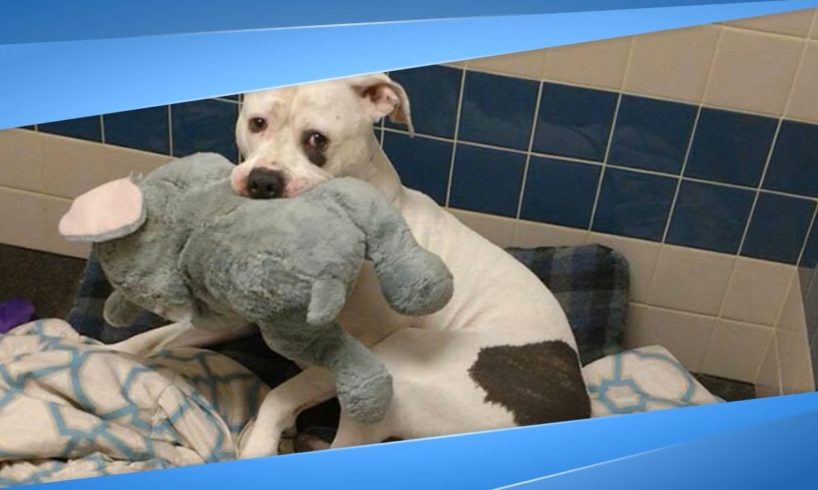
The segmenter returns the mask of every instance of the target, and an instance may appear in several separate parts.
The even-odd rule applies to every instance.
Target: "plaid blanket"
[[[529,268],[552,292],[564,310],[577,341],[580,357],[583,365],[622,350],[629,294],[629,270],[627,260],[620,254],[607,247],[593,244],[584,246],[566,247],[511,248],[507,251]]]

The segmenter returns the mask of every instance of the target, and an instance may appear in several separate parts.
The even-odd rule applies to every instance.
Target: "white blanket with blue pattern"
[[[234,459],[236,455],[234,443],[243,426],[254,416],[267,388],[254,374],[225,356],[196,349],[178,349],[143,358],[113,351],[102,344],[80,336],[62,320],[39,320],[19,327],[0,337],[0,486],[6,486],[213,462]]]
[[[175,349],[144,356],[125,354],[80,335],[62,320],[41,320],[17,328],[0,337],[0,487],[205,463],[235,459],[237,435],[255,414],[268,389],[256,375],[224,355],[197,349]],[[664,347],[650,346],[604,357],[582,368],[592,401],[592,416],[597,417],[719,402]],[[149,335],[144,335],[145,348],[150,351]]]
[[[724,401],[712,394],[692,376],[678,360],[666,349],[660,346],[646,346],[607,356],[583,367],[583,375],[592,403],[592,417],[626,414],[715,403]]]

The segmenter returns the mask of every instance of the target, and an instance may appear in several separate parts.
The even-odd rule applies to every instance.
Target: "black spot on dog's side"
[[[486,347],[479,352],[476,362],[469,369],[470,376],[486,393],[486,402],[502,405],[513,414],[515,422],[521,426],[588,418],[591,411],[590,401],[581,372],[581,368],[575,351],[563,341],[545,341],[536,343],[514,346],[509,345]]]

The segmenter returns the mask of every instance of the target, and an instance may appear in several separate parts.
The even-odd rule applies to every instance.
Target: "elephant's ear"
[[[131,178],[127,177],[109,182],[87,192],[76,198],[68,211],[59,221],[59,233],[69,241],[102,242],[125,236],[137,230],[145,222],[146,216],[144,198],[142,191]]]

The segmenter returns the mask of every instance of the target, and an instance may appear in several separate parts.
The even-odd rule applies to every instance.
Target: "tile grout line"
[[[766,357],[770,354],[770,350],[773,346],[775,335],[774,330],[769,339],[763,353],[760,357],[760,361],[755,371],[753,378],[753,385],[756,386],[758,385],[758,380],[761,374],[761,370],[764,364]]]
[[[804,43],[801,48],[798,64],[792,80],[791,80],[786,99],[782,112],[778,119],[775,131],[762,173],[757,186],[756,192],[747,222],[739,246],[738,255],[742,254],[759,199],[767,174],[771,160],[777,145],[780,133],[786,114],[791,102],[796,80],[800,73],[802,68],[805,56],[807,43]]]
[[[104,121],[104,117],[103,115],[99,115],[100,126],[101,144],[106,144],[105,127]]]
[[[629,300],[630,303],[646,308],[685,315],[692,316],[702,319],[709,319],[711,320],[716,319],[715,315],[687,310],[666,306],[650,304],[644,301],[639,301]],[[772,330],[775,329],[773,327],[755,322],[750,321],[728,320],[736,323],[745,324],[757,328]]]
[[[623,73],[622,79],[617,90],[620,93],[624,92],[626,87],[629,80],[631,67],[631,61],[635,48],[636,40],[636,36],[631,36],[630,41],[628,45],[628,53]]]
[[[816,223],[816,216],[818,216],[818,206],[816,206],[812,213],[812,217],[806,231],[806,233],[796,261],[794,265],[797,267],[800,267],[801,262],[806,251],[807,246],[809,242],[810,235]]]
[[[798,65],[795,72],[782,113],[782,123],[791,106],[795,88],[802,71],[805,62],[808,44],[804,43],[801,49]],[[806,249],[812,229],[815,225],[816,217],[818,213],[818,206],[813,211],[812,217],[808,226],[795,263],[796,268],[800,264]],[[816,23],[816,19],[818,19],[818,9],[816,9],[811,20],[809,30],[807,34],[809,36]]]
[[[608,138],[599,176],[599,179],[595,193],[591,212],[588,223],[587,230],[590,234],[593,230],[593,226],[600,197],[606,170],[608,166],[608,159],[613,140],[622,99],[622,94],[618,94],[617,100],[612,119],[612,122],[610,130],[608,134]]]
[[[696,111],[696,112],[683,159],[679,174],[676,178],[676,186],[670,206],[668,215],[661,239],[660,244],[665,245],[666,241],[680,191],[681,186],[684,179],[684,175],[696,134],[702,109],[700,105]]]
[[[802,43],[801,50],[799,54],[799,60],[788,90],[787,92],[787,96],[780,118],[783,122],[792,104],[792,100],[795,89],[796,83],[802,71],[807,51],[808,43]]]
[[[612,118],[611,127],[608,133],[608,139],[602,161],[602,166],[591,212],[587,229],[589,237],[593,229],[594,220],[595,220],[603,183],[617,123],[623,95],[622,90],[617,93],[617,99],[616,104]],[[635,42],[632,38],[628,48],[628,53],[625,65],[623,78],[621,87],[625,87],[625,82],[630,71],[633,55]]]
[[[776,363],[776,371],[778,383],[778,389],[779,395],[783,395],[784,393],[783,381],[781,365],[781,359],[779,355],[778,340],[778,332],[774,330],[773,335],[773,344]]]
[[[666,244],[668,234],[682,184],[684,180],[686,169],[698,129],[700,119],[703,108],[712,80],[713,73],[715,70],[716,59],[722,40],[724,30],[723,27],[719,29],[718,35],[714,44],[713,52],[709,61],[707,75],[704,82],[704,87],[697,108],[695,117],[680,171],[678,175],[677,185],[675,190],[664,231],[661,240],[662,245]]]
[[[530,133],[529,141],[527,147],[526,156],[524,165],[523,176],[521,183],[520,191],[518,198],[517,208],[515,214],[515,219],[519,221],[523,202],[532,153],[531,152],[535,136],[544,86],[544,82],[538,82],[538,89]]]
[[[784,300],[776,313],[776,316],[773,325],[774,330],[778,330],[778,328],[782,320],[785,307],[790,294],[795,286],[796,282],[800,280],[796,265],[796,269],[787,286],[784,297]],[[803,303],[803,297],[802,300]]]
[[[0,190],[14,193],[14,192],[34,197],[45,197],[60,200],[70,204],[75,198],[54,194],[42,190],[28,189],[20,187],[13,187],[0,183]]]
[[[172,105],[167,105],[167,113],[168,133],[169,155],[172,156],[174,155],[174,147],[172,117]]]
[[[455,119],[455,124],[452,142],[452,153],[450,158],[450,162],[445,200],[445,206],[447,209],[450,205],[451,195],[451,191],[453,183],[453,177],[456,154],[458,142],[460,122],[467,71],[466,67],[463,67],[462,70]]]
[[[698,126],[700,116],[705,107],[705,103],[711,90],[714,72],[719,51],[722,46],[725,29],[725,25],[721,25],[709,66],[706,80],[704,90],[702,94],[696,124]],[[724,311],[726,307],[729,294],[735,282],[736,272],[739,260],[741,247],[741,239],[733,255],[732,263],[730,269],[729,277],[721,298],[716,316],[717,320],[717,329],[720,325],[720,321],[724,320]],[[686,166],[680,174],[680,185],[685,178],[684,174],[686,170]],[[706,354],[710,352],[712,336],[706,347]],[[748,211],[747,220],[747,225],[752,217],[752,209]]]
[[[777,123],[768,153],[759,182],[756,188],[754,197],[742,235],[739,245],[737,254],[740,256],[744,248],[745,243],[754,215],[764,181],[765,180],[769,165],[776,146],[782,122],[780,118]]]
[[[765,36],[781,39],[804,41],[815,41],[808,36],[810,36],[812,24],[814,21],[815,15],[813,15],[806,34],[802,36],[795,34],[789,34],[745,27],[731,25],[724,23],[718,23],[724,28],[728,30],[749,33],[756,35]],[[769,17],[777,14],[768,14],[760,17]],[[783,12],[781,13],[791,13],[799,11],[794,9],[793,11]],[[734,19],[737,20],[748,20],[746,19]]]

